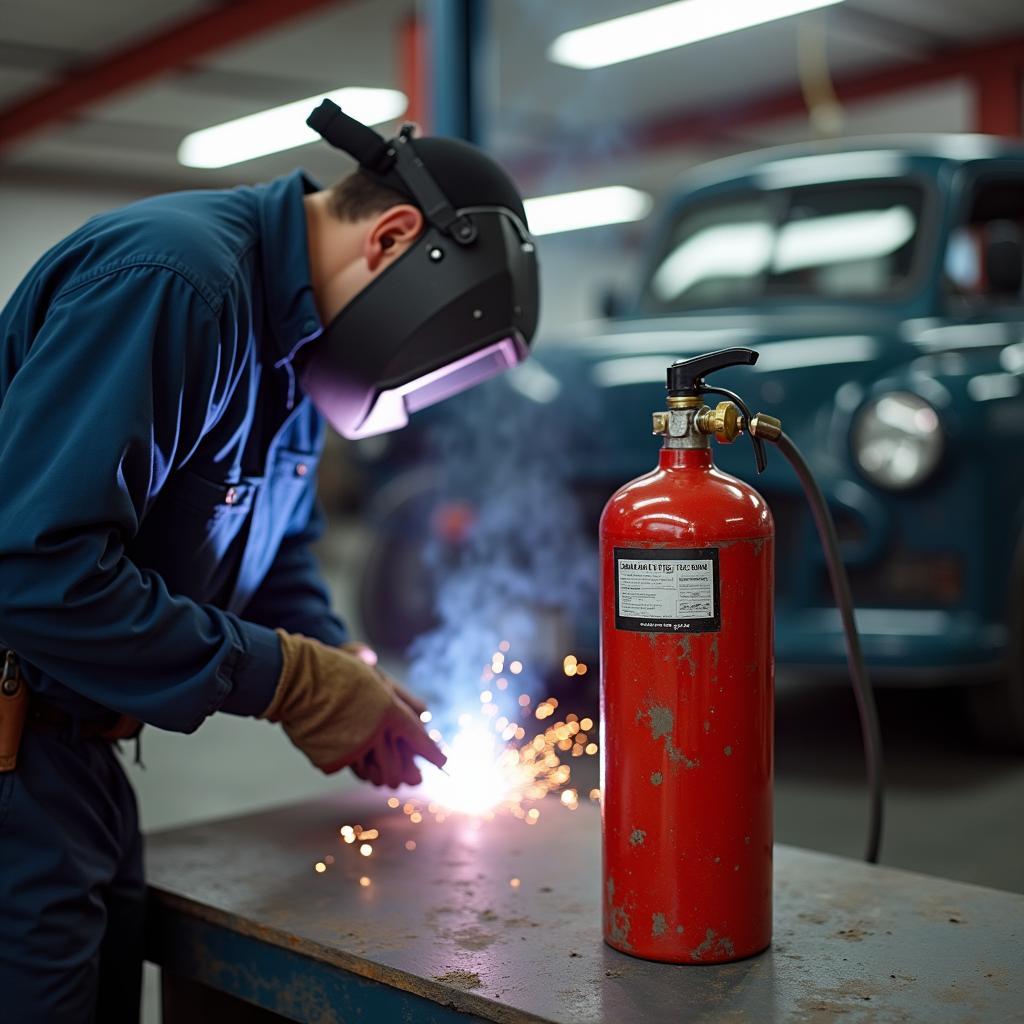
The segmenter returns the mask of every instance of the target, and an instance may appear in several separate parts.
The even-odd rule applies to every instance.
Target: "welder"
[[[411,412],[474,384],[525,358],[537,317],[537,262],[518,190],[496,162],[465,142],[402,133],[386,140],[325,100],[308,121],[333,145],[356,157],[358,170],[324,191],[300,171],[262,186],[161,195],[92,219],[38,260],[0,315],[0,1015],[5,1021],[116,1022],[138,1018],[144,902],[142,852],[134,796],[114,749],[116,740],[137,735],[142,724],[189,733],[216,711],[278,722],[314,765],[328,773],[346,766],[377,786],[419,782],[415,757],[444,764],[418,717],[424,706],[378,669],[333,613],[309,546],[323,528],[314,483],[327,421],[349,439],[401,427]]]

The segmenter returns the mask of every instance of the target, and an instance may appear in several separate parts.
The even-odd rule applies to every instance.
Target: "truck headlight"
[[[930,476],[940,461],[944,444],[942,428],[936,410],[926,401],[911,392],[890,392],[868,403],[856,416],[852,430],[852,450],[858,466],[865,476],[876,485],[892,490],[905,490],[918,485]]]

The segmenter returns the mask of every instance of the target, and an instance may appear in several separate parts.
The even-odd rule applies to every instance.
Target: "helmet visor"
[[[397,387],[380,392],[360,423],[341,431],[348,439],[357,439],[397,430],[406,425],[411,414],[471,388],[517,365],[525,359],[528,353],[528,347],[523,337],[517,331],[511,335]],[[346,416],[332,417],[330,408],[322,409],[330,422],[345,422]]]

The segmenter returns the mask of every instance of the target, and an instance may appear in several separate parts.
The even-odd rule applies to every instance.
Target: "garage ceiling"
[[[666,166],[808,133],[806,122],[685,144],[671,154],[622,153],[626,130],[638,120],[674,113],[709,113],[743,99],[795,88],[800,22],[821,26],[832,72],[837,76],[920,62],[965,46],[1024,35],[1024,5],[1016,0],[851,0],[832,8],[595,71],[580,71],[552,65],[544,56],[548,43],[564,30],[652,5],[628,0],[491,0],[486,89],[491,147],[520,166],[528,191],[589,179],[606,180],[627,166],[637,183],[657,186]],[[324,181],[338,176],[338,156],[318,145],[274,155],[215,171],[180,168],[175,159],[176,147],[186,132],[342,85],[401,86],[398,39],[401,24],[424,5],[413,0],[339,0],[86,108],[63,122],[53,122],[0,155],[0,179],[98,181],[147,190],[255,181],[283,173],[299,162]],[[0,5],[0,106],[6,107],[82,67],[212,7],[187,0],[105,0],[88,4],[67,0],[1,0]],[[941,129],[944,124],[920,124],[920,112],[905,128]],[[930,116],[941,121],[941,103]]]

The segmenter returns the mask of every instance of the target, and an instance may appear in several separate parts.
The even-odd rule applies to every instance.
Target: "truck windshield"
[[[832,299],[886,298],[904,285],[914,269],[923,200],[922,188],[910,181],[831,183],[779,191],[738,194],[682,208],[645,286],[640,305],[643,313],[660,313],[752,303],[765,298]]]

